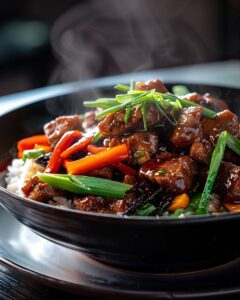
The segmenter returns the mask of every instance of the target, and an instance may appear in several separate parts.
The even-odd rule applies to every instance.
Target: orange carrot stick
[[[108,149],[96,154],[94,154],[72,162],[66,163],[66,165],[68,173],[75,175],[79,174],[83,174],[95,169],[99,168],[115,163],[124,159],[128,159],[128,148],[126,144],[122,144],[115,147]]]
[[[87,148],[87,151],[93,154],[96,154],[101,152],[107,149],[106,147],[98,147],[94,145],[90,144],[89,144]]]

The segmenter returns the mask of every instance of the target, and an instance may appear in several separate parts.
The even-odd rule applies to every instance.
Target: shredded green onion
[[[128,92],[131,87],[129,89],[129,86],[122,84],[117,84],[117,86],[116,84],[114,88],[121,91],[126,92]]]

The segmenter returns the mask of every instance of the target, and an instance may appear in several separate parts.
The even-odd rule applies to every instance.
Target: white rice
[[[27,180],[28,180],[34,175],[38,172],[43,172],[44,168],[39,165],[35,163],[34,159],[27,159],[25,163],[24,163],[22,159],[13,159],[12,163],[7,169],[7,173],[5,179],[5,180],[7,184],[6,188],[10,191],[15,193],[20,196],[25,197],[24,193],[22,192],[22,188]],[[71,208],[72,206],[72,200],[70,200],[64,197],[54,197],[52,201],[49,201],[49,204],[54,206]]]

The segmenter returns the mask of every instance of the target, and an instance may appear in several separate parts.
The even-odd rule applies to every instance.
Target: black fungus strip
[[[136,210],[146,204],[156,199],[154,198],[163,192],[161,188],[153,192],[149,197],[149,190],[148,192],[144,194],[135,201],[123,214],[123,216],[127,216],[135,214]]]

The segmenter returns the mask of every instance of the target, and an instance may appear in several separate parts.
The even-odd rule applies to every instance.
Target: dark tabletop
[[[65,299],[91,299],[84,296],[79,296],[49,287],[45,286],[34,281],[28,278],[23,278],[21,275],[17,274],[8,268],[0,264],[0,299],[7,300],[34,300]]]

